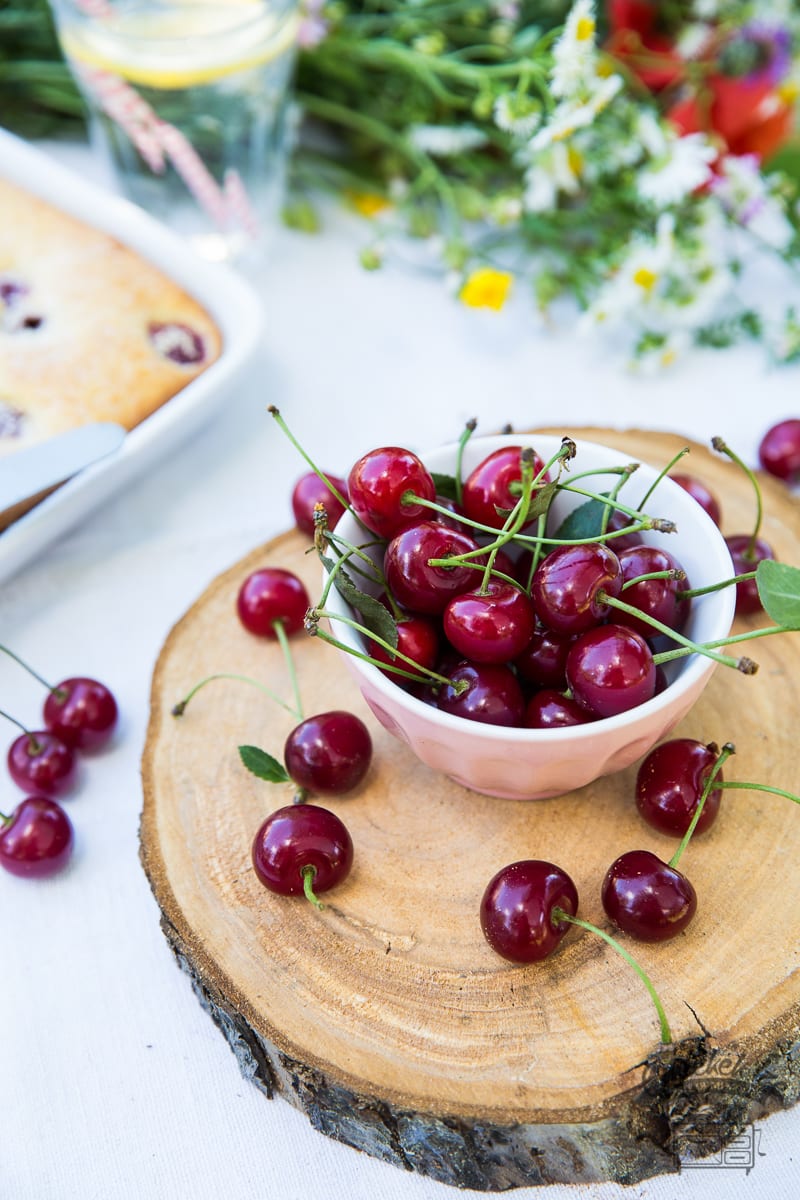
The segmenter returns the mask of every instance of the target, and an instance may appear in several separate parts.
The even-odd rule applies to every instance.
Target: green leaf
[[[756,567],[756,581],[760,600],[769,617],[778,625],[794,630],[800,630],[800,569],[774,560],[761,560]]]
[[[529,506],[526,520],[534,519],[546,514],[548,510],[558,486],[557,481],[553,480],[538,488],[532,497]]]
[[[456,478],[451,475],[431,472],[437,495],[450,500],[458,500]]]
[[[608,507],[598,500],[590,499],[579,506],[569,513],[557,530],[555,535],[556,539],[571,540],[592,540],[601,535],[604,515]]]
[[[340,566],[335,575],[334,584],[341,597],[360,614],[364,626],[387,643],[393,650],[397,648],[398,640],[397,625],[391,613],[380,601],[358,588],[344,569]],[[329,573],[334,569],[333,560],[321,555],[321,560]]]
[[[271,755],[257,747],[250,745],[242,745],[238,748],[242,763],[249,771],[262,780],[273,783],[282,783],[289,782],[290,778],[282,764]]]

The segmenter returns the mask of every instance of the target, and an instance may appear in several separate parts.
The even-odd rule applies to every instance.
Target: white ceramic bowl
[[[468,788],[491,795],[515,799],[542,799],[562,794],[631,765],[677,725],[698,698],[717,664],[697,653],[668,666],[669,685],[649,702],[622,714],[583,725],[551,730],[511,728],[482,724],[442,712],[409,695],[373,665],[341,653],[373,714],[390,733],[401,739],[422,762]],[[650,515],[672,519],[678,527],[676,534],[645,533],[642,540],[669,550],[685,569],[693,587],[701,587],[730,577],[735,572],[721,532],[691,496],[669,479],[664,479],[646,506]],[[694,599],[684,634],[698,643],[727,637],[734,617],[735,591],[734,587]],[[517,435],[471,439],[465,452],[463,478],[486,456],[503,445],[532,444],[544,461],[554,455],[561,443],[557,437]],[[622,451],[582,441],[570,472],[617,467],[627,461]],[[661,470],[642,463],[620,498],[634,508]],[[456,446],[448,445],[421,456],[430,470],[446,473],[454,471]],[[585,498],[559,491],[552,506],[551,529]],[[349,512],[344,514],[335,531],[354,544],[365,541],[364,534]],[[334,633],[344,644],[364,650],[359,634],[334,620]],[[600,475],[584,482],[594,492],[608,491],[619,478],[614,475]],[[348,606],[333,588],[326,604],[329,611],[350,615]]]

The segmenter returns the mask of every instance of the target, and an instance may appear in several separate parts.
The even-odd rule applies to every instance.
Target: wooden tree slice
[[[347,706],[367,718],[375,741],[374,766],[356,794],[324,802],[347,822],[357,851],[352,876],[326,897],[325,911],[266,892],[250,867],[250,841],[266,814],[290,800],[289,788],[261,783],[240,766],[237,745],[253,742],[279,757],[293,718],[255,689],[236,682],[217,681],[199,693],[179,721],[169,711],[197,680],[216,671],[255,675],[288,699],[291,687],[277,646],[244,633],[235,618],[235,597],[245,575],[266,563],[295,570],[318,596],[321,571],[305,540],[294,531],[257,550],[216,580],[170,634],[154,674],[151,723],[145,753],[141,854],[174,952],[250,1078],[268,1094],[277,1092],[306,1112],[317,1129],[369,1153],[452,1184],[488,1190],[555,1181],[634,1180],[678,1168],[680,1156],[714,1152],[751,1120],[800,1097],[800,816],[791,802],[758,792],[728,792],[716,825],[690,846],[682,863],[699,893],[699,915],[674,943],[630,946],[662,996],[677,1042],[660,1052],[658,1025],[650,999],[627,965],[596,936],[572,929],[552,960],[516,968],[495,956],[482,937],[477,910],[487,880],[503,865],[526,856],[555,860],[577,881],[583,917],[607,927],[598,895],[603,874],[618,853],[641,846],[669,859],[676,843],[642,825],[633,803],[635,768],[550,801],[512,802],[474,794],[427,769],[375,723],[333,648],[300,635],[293,642],[306,713]],[[795,738],[800,701],[800,640],[783,635],[753,644],[761,672],[751,679],[720,667],[679,734],[738,745],[726,775],[800,791]],[[702,477],[722,500],[726,533],[749,530],[754,510],[751,488],[739,470],[695,446],[687,469]],[[800,511],[789,491],[767,479],[764,535],[786,562],[797,557]],[[684,442],[673,435],[591,429],[572,433],[618,446],[623,456],[663,464]]]

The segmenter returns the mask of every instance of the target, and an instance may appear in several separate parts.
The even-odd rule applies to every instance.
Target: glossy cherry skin
[[[718,749],[687,738],[670,740],[656,747],[645,757],[638,770],[636,788],[636,802],[639,813],[647,823],[661,832],[680,837],[686,832],[695,813],[707,779],[718,757]],[[715,787],[706,798],[701,816],[695,828],[695,833],[702,833],[715,822],[723,790]],[[721,771],[716,776],[721,781],[723,777]]]
[[[553,909],[557,907],[572,916],[578,911],[578,896],[574,883],[566,873],[554,864],[540,860],[522,860],[504,867],[490,881],[481,899],[480,918],[483,933],[492,949],[507,960],[518,963],[528,963],[542,960],[554,951],[569,928],[569,922],[553,920]]]
[[[303,628],[305,616],[310,604],[310,599],[304,584],[295,574],[280,568],[264,568],[251,573],[242,584],[237,597],[237,610],[240,621],[248,631],[258,636],[273,638],[277,636],[274,627],[276,621],[280,621],[286,634],[290,635]]]
[[[513,672],[506,665],[460,662],[452,670],[442,671],[454,682],[466,680],[469,687],[459,695],[452,686],[442,686],[435,705],[441,710],[466,719],[488,724],[515,727],[522,726],[525,709],[525,701],[520,685]]]
[[[526,647],[515,660],[516,670],[522,679],[538,687],[562,689],[566,686],[566,658],[574,636],[567,634],[558,634],[539,625],[534,631]]]
[[[60,870],[70,858],[74,839],[72,824],[61,806],[48,797],[38,795],[26,797],[15,809],[6,823],[0,823],[0,865],[13,874],[26,877],[46,877]]]
[[[101,682],[85,677],[72,677],[59,683],[48,695],[44,705],[43,714],[46,728],[68,746],[86,752],[100,749],[109,741],[115,729],[118,717],[118,708],[114,697],[110,690]]]
[[[519,495],[512,492],[511,485],[521,482],[521,454],[523,447],[518,445],[502,447],[494,451],[478,464],[463,484],[462,493],[462,504],[465,515],[472,520],[495,529],[502,529],[507,518],[497,512],[498,507],[506,512],[513,509],[520,499]],[[533,466],[534,478],[542,469],[545,463],[535,454]],[[549,478],[546,474],[539,483],[546,482]]]
[[[603,906],[609,918],[621,929],[639,940],[652,942],[668,940],[683,931],[691,921],[696,911],[697,900],[695,890],[690,882],[680,871],[671,867],[649,851],[637,850],[624,853],[611,865],[603,881],[601,892]]]
[[[461,594],[450,600],[444,612],[443,624],[445,635],[454,648],[473,662],[503,663],[515,658],[529,642],[535,625],[535,618],[531,602],[527,594],[514,585],[490,578],[485,590],[477,588]]]
[[[629,549],[641,544],[641,532],[637,529],[635,532],[620,534],[610,539],[605,545],[616,554],[620,554],[622,550]],[[614,510],[610,515],[606,525],[606,532],[616,532],[630,528],[635,519],[620,510]]]
[[[690,612],[690,603],[680,597],[681,591],[691,589],[691,584],[687,578],[680,582],[668,579],[653,579],[640,582],[621,591],[620,597],[623,601],[674,630],[681,631]],[[625,582],[646,574],[670,570],[683,570],[678,562],[671,554],[660,548],[643,544],[620,552],[619,560]],[[659,631],[645,621],[615,609],[614,621],[633,630],[645,638],[657,636]]]
[[[756,570],[759,562],[766,559],[774,559],[774,553],[770,545],[761,538],[757,538],[751,552],[751,535],[744,534],[728,536],[725,540],[732,558],[735,575],[748,573]],[[762,608],[756,580],[752,579],[736,584],[736,615],[745,615],[757,612]]]
[[[609,624],[588,631],[576,639],[568,654],[566,669],[567,683],[576,701],[590,713],[598,717],[610,717],[638,706],[654,696],[656,681],[656,670],[651,652],[646,642],[636,633],[619,625]]]
[[[8,769],[13,780],[21,789],[30,793],[37,793],[51,798],[66,795],[73,789],[77,776],[77,763],[74,751],[48,730],[23,734],[14,741],[8,751]]]
[[[317,504],[324,505],[327,516],[327,527],[332,530],[345,510],[343,505],[314,471],[310,471],[299,478],[292,491],[291,504],[296,526],[302,532],[313,538],[315,532],[314,511]],[[328,478],[342,496],[347,497],[347,485],[344,480],[326,472]]]
[[[388,545],[384,557],[384,570],[388,587],[400,606],[411,611],[426,614],[441,614],[452,596],[472,588],[481,577],[474,567],[461,565],[447,566],[430,566],[429,560],[457,556],[479,548],[473,537],[434,521],[426,520],[412,525],[395,536]]]
[[[316,793],[340,794],[350,791],[360,783],[369,768],[372,755],[372,741],[367,727],[355,714],[340,709],[308,717],[293,729],[286,740],[284,748],[284,762],[291,779],[300,786]]]
[[[427,670],[433,670],[439,657],[440,639],[438,624],[429,617],[417,615],[400,618],[396,623],[398,636],[397,650]],[[383,647],[371,639],[367,646],[369,655],[380,663],[389,663],[408,671],[413,671],[413,667],[399,657],[394,657]],[[387,676],[402,687],[412,682],[392,671],[383,671]],[[425,676],[419,675],[418,679],[423,680]]]
[[[353,844],[349,833],[340,818],[327,809],[310,804],[295,804],[278,809],[263,822],[254,838],[251,855],[254,868],[259,879],[269,890],[282,895],[295,896],[304,893],[303,867],[314,866],[313,890],[316,894],[326,891],[346,878],[353,863]]]
[[[618,556],[601,543],[588,543],[583,545],[558,547],[539,564],[531,584],[531,596],[537,616],[545,626],[559,633],[576,634],[596,626],[608,615],[609,606],[597,598],[601,592],[613,597],[618,596],[622,585],[622,574]]]
[[[554,689],[544,688],[535,694],[527,703],[524,723],[527,728],[544,729],[564,728],[588,723],[594,718],[574,700]]]
[[[348,480],[349,500],[358,517],[369,529],[383,537],[390,538],[408,525],[425,517],[431,511],[418,504],[401,504],[403,495],[409,491],[426,500],[435,501],[436,491],[432,477],[420,459],[411,451],[398,447],[389,446],[375,449],[360,458],[351,469]]]
[[[800,418],[791,418],[780,422],[771,427],[764,436],[759,447],[759,459],[762,467],[772,475],[788,482],[796,482],[800,477]]]
[[[669,477],[676,483],[698,503],[717,526],[721,526],[721,508],[718,500],[702,481],[695,477],[687,474],[678,473]]]

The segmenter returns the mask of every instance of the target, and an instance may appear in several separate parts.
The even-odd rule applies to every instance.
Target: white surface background
[[[242,1079],[231,1051],[196,1001],[159,931],[157,910],[137,858],[137,830],[141,801],[139,770],[152,668],[169,628],[218,572],[290,523],[289,488],[304,468],[264,410],[273,402],[326,469],[343,472],[365,450],[388,441],[421,450],[458,435],[465,419],[475,415],[486,434],[505,424],[593,423],[679,430],[703,441],[720,432],[753,462],[761,433],[777,418],[800,413],[800,369],[770,370],[759,349],[701,354],[657,380],[639,379],[570,334],[537,331],[527,298],[520,294],[504,314],[468,311],[453,302],[438,280],[396,266],[370,276],[356,263],[363,225],[335,214],[324,237],[283,233],[257,284],[267,311],[265,343],[243,387],[220,404],[219,414],[205,430],[0,590],[1,639],[54,680],[81,673],[101,678],[114,689],[124,716],[114,748],[87,763],[80,789],[68,808],[78,833],[75,860],[60,878],[34,883],[0,872],[0,1196],[4,1200],[287,1200],[334,1195],[359,1200],[445,1200],[460,1193],[359,1154],[314,1132],[306,1120],[282,1100],[269,1101]],[[754,1170],[692,1170],[625,1188],[607,1184],[517,1190],[518,1197],[677,1200],[737,1195],[775,1199],[797,1195],[800,1109],[759,1123],[760,1153]],[[5,658],[0,664],[0,704],[35,726],[40,710],[41,690]],[[20,796],[2,773],[0,811],[12,808]],[[58,149],[59,158],[92,171],[86,151]]]

